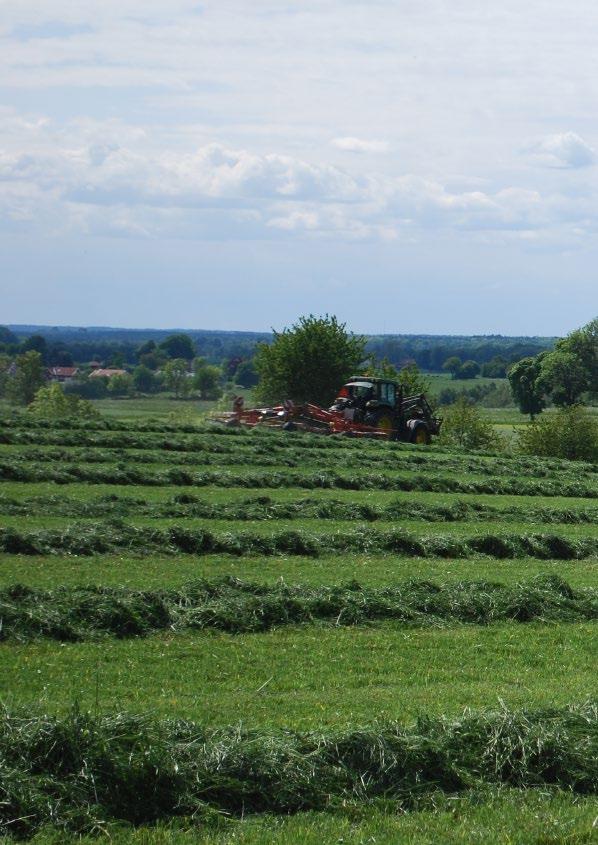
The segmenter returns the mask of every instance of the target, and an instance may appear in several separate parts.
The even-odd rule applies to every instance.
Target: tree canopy
[[[171,359],[183,359],[189,361],[193,359],[195,355],[195,348],[192,340],[187,334],[173,334],[168,337],[160,344],[159,348]]]
[[[513,365],[508,372],[508,377],[512,393],[521,413],[529,414],[533,422],[534,417],[542,411],[545,406],[543,391],[538,384],[538,379],[540,372],[541,356],[525,358]]]
[[[272,344],[259,344],[255,360],[255,367],[260,379],[256,391],[259,401],[282,401],[287,398],[302,402],[307,401],[326,406],[333,401],[341,385],[360,368],[365,356],[366,338],[348,333],[345,325],[338,322],[335,316],[318,317],[311,315],[301,317],[297,323],[279,333],[275,332]]]

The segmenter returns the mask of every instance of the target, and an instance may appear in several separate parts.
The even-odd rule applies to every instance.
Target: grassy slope
[[[76,699],[84,708],[150,710],[165,716],[192,717],[218,726],[241,721],[259,727],[310,727],[364,724],[386,717],[409,719],[421,712],[456,714],[465,707],[486,708],[502,700],[511,706],[556,704],[579,700],[595,693],[595,627],[590,624],[535,624],[402,631],[389,624],[353,629],[290,628],[263,634],[233,636],[210,633],[160,635],[142,640],[93,642],[63,645],[46,642],[0,646],[0,688],[5,702],[63,711]],[[123,584],[140,587],[175,585],[194,577],[230,574],[255,580],[332,584],[353,579],[378,586],[416,576],[441,582],[475,577],[510,582],[555,570],[574,585],[596,586],[596,560],[573,561],[409,559],[387,555],[345,554],[317,559],[279,556],[271,558],[210,556],[143,557],[124,554],[89,558],[0,556],[0,585],[19,581],[39,587],[81,583]],[[280,842],[366,841],[373,836],[377,842],[590,842],[590,802],[576,804],[562,795],[552,801],[535,793],[488,795],[481,804],[463,798],[437,812],[427,811],[400,818],[371,809],[358,819],[308,814],[285,820],[263,818],[202,836],[168,831],[123,836],[123,841],[184,843],[190,841]],[[526,517],[526,509],[543,505],[573,509],[597,505],[589,499],[437,493],[291,489],[250,491],[207,487],[192,491],[202,500],[225,503],[265,494],[276,502],[290,502],[308,496],[380,506],[402,499],[430,504],[453,503],[456,498],[521,509],[522,521],[453,523],[399,522],[417,533],[535,532],[542,528]],[[182,490],[175,486],[159,487],[3,482],[0,497],[62,496],[85,501],[112,494],[141,498],[150,503],[165,502]],[[493,458],[449,455],[434,449],[421,451],[431,458],[430,472],[441,471],[467,479],[478,477],[479,467],[493,464]],[[34,508],[30,516],[0,517],[3,523],[27,529],[44,524],[66,525],[79,519],[45,516]],[[304,472],[335,469],[336,450],[307,450]],[[280,521],[245,523],[209,520],[209,529],[270,531],[281,527]],[[294,519],[288,527],[310,531],[342,531],[350,522]],[[352,444],[347,454],[393,455],[385,444]],[[550,525],[548,529],[572,536],[594,532],[595,526]],[[128,406],[127,416],[142,415],[145,407],[114,401],[111,411],[117,414]],[[574,468],[551,467],[547,471],[550,479],[575,475]],[[0,446],[0,458],[25,455],[22,447]],[[134,517],[126,521],[166,525],[174,520]],[[247,443],[242,439],[218,438],[227,442],[244,452]],[[51,842],[52,834],[42,834],[39,842]],[[517,474],[515,461],[505,470]],[[152,406],[152,413],[170,412]]]

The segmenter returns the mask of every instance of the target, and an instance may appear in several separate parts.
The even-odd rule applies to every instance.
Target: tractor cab
[[[422,443],[429,443],[431,434],[437,434],[440,428],[441,420],[434,417],[432,409],[424,395],[404,396],[401,386],[394,380],[365,376],[353,376],[341,389],[330,411],[342,414],[347,421],[366,425],[386,432],[393,439]]]
[[[399,401],[400,395],[400,389],[396,382],[385,379],[363,376],[353,376],[340,390],[334,405],[341,404],[347,406],[366,408],[384,406],[394,409]]]
[[[343,413],[346,419],[371,425],[377,425],[379,416],[384,413],[385,424],[389,428],[395,428],[394,417],[401,400],[401,394],[399,386],[395,382],[385,379],[363,376],[354,376],[342,387],[330,410]]]

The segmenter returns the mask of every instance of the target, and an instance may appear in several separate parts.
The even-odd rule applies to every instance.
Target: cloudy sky
[[[335,313],[355,330],[369,332],[563,334],[598,313],[598,7],[590,0],[508,0],[492,5],[470,0],[250,0],[0,0],[0,322],[242,329],[282,328],[304,313]]]

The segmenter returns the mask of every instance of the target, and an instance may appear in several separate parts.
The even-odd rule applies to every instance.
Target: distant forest
[[[8,325],[9,332],[0,337],[0,344],[10,353],[11,341],[21,342],[33,335],[43,336],[47,343],[48,364],[60,364],[65,352],[77,363],[112,360],[117,356],[123,363],[132,365],[137,362],[139,346],[151,340],[158,344],[174,333],[184,333],[192,339],[198,355],[215,364],[232,359],[246,360],[252,358],[257,342],[270,342],[273,335],[269,333],[235,331],[134,329],[101,327],[53,327],[34,325]],[[557,337],[513,337],[497,335],[469,336],[437,335],[368,335],[367,352],[379,359],[385,358],[398,367],[413,361],[424,371],[439,372],[447,358],[454,356],[483,365],[498,356],[511,363],[553,347]]]

